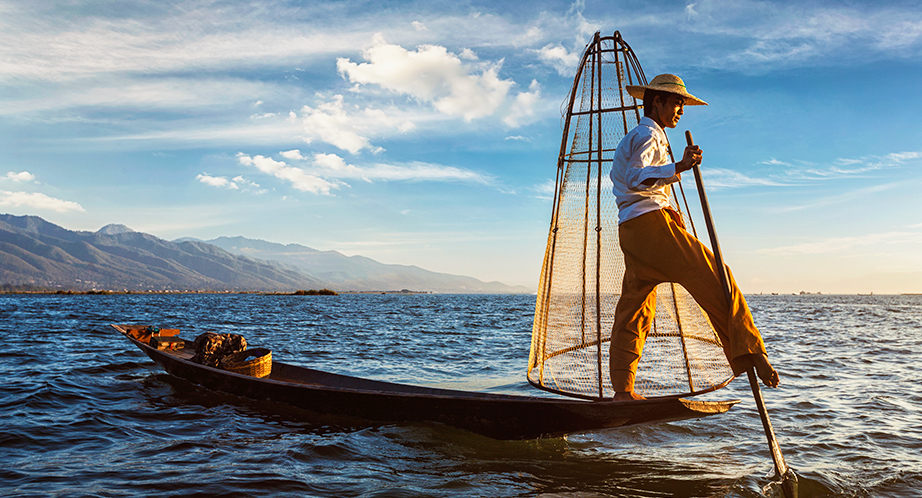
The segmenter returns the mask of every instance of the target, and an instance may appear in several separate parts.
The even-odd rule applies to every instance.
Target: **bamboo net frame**
[[[642,104],[627,93],[625,86],[648,83],[634,52],[617,32],[605,38],[596,33],[584,52],[565,109],[550,229],[537,297],[527,377],[532,386],[560,394],[585,399],[601,399],[613,397],[609,373],[609,347],[613,322],[625,269],[618,240],[617,209],[609,174],[617,144],[642,118]],[[666,282],[657,287],[656,312],[639,365],[634,390],[647,397],[699,394],[723,387],[734,378],[718,338],[705,313],[681,285]],[[680,182],[670,198],[674,208],[682,214],[687,226],[694,230]]]

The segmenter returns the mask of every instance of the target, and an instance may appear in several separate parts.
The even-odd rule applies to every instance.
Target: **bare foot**
[[[757,355],[752,355],[755,368],[758,376],[766,386],[773,388],[777,387],[781,381],[778,373],[771,365],[768,360],[767,355],[763,354],[755,354]]]
[[[633,391],[628,392],[616,392],[613,398],[613,401],[624,401],[641,400],[645,400],[646,398],[640,395]]]

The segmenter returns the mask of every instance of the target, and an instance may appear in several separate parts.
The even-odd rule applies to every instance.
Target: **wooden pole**
[[[786,464],[779,446],[763,400],[754,367],[750,367],[747,371],[749,382],[768,442],[776,473],[781,478],[782,488],[785,498],[797,498],[797,477]],[[702,180],[699,165],[695,164],[693,169],[706,226],[710,239],[711,247],[715,257],[719,276],[728,305],[732,305],[732,301],[729,277],[722,256]],[[694,144],[690,130],[685,132],[687,144],[690,146]]]

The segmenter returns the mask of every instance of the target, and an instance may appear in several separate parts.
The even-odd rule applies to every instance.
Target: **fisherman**
[[[759,377],[766,386],[777,387],[780,377],[768,361],[763,341],[744,298],[728,269],[731,303],[727,303],[713,253],[686,230],[680,214],[671,207],[669,200],[670,186],[680,180],[680,174],[701,163],[702,150],[694,145],[686,147],[680,161],[670,164],[667,138],[663,128],[675,128],[687,105],[708,105],[688,92],[682,79],[672,74],[660,74],[647,85],[627,85],[629,95],[643,100],[644,116],[636,127],[627,134],[617,147],[610,175],[619,211],[619,239],[626,266],[620,299],[617,304],[610,348],[610,371],[615,400],[645,399],[634,392],[635,376],[645,340],[655,315],[656,295],[655,287],[664,281],[681,284],[706,312],[722,343],[725,354],[735,375],[739,375],[754,366]]]

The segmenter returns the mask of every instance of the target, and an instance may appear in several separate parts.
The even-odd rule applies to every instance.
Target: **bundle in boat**
[[[194,340],[193,345],[195,353],[191,360],[196,363],[213,367],[218,367],[220,361],[224,356],[247,350],[247,341],[242,335],[229,333],[222,334],[211,332],[206,332],[201,334]]]
[[[193,362],[242,374],[257,377],[264,377],[271,373],[271,353],[268,349],[262,348],[247,349],[247,342],[244,336],[239,334],[227,333],[222,334],[211,332],[206,332],[197,336],[193,344],[195,355],[191,358]]]
[[[641,121],[643,104],[626,92],[626,85],[643,85],[648,82],[634,53],[616,30],[613,36],[602,37],[597,33],[584,52],[566,106],[549,235],[537,297],[528,374],[529,383],[544,390],[584,399],[605,399],[614,396],[609,373],[609,353],[612,327],[626,267],[618,236],[618,210],[609,176],[616,148],[623,137]],[[656,287],[656,309],[637,372],[635,391],[647,397],[686,395],[715,390],[727,384],[733,376],[718,337],[704,311],[681,284],[663,283]],[[670,203],[693,233],[694,228],[680,184],[678,189],[672,189]]]

